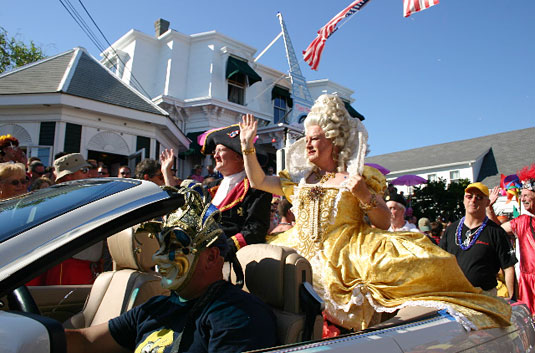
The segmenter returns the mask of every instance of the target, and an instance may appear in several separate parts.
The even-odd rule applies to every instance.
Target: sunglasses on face
[[[129,175],[132,173],[124,171],[119,174],[123,175]]]
[[[84,167],[80,169],[81,172],[85,174],[87,174],[89,172],[89,168],[88,167]]]
[[[28,181],[25,177],[24,179],[15,179],[7,182],[5,183],[10,184],[16,187],[17,186],[18,186],[20,182],[20,184],[25,185],[29,182]]]

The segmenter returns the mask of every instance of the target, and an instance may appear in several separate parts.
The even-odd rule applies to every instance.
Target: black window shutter
[[[79,153],[81,145],[81,138],[82,126],[77,124],[67,123],[66,126],[65,137],[64,152],[69,153]]]

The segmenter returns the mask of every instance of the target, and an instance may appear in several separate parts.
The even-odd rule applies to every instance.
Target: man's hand
[[[171,170],[173,165],[175,155],[173,149],[165,149],[161,152],[160,157],[160,162],[162,171],[167,170]]]
[[[495,203],[499,196],[500,191],[500,187],[498,185],[491,190],[489,194],[490,206],[491,206]]]

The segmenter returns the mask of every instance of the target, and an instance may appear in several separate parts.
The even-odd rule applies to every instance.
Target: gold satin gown
[[[293,228],[271,239],[270,243],[292,247],[309,260],[313,269],[314,288],[326,303],[326,317],[335,324],[349,329],[360,330],[376,323],[376,312],[391,312],[407,306],[423,306],[446,310],[468,330],[510,325],[511,307],[504,300],[482,294],[480,289],[472,286],[457,264],[455,257],[435,245],[423,234],[411,232],[389,232],[373,228],[366,224],[359,202],[349,191],[342,186],[321,186],[305,183],[303,178],[299,181],[292,181],[288,172],[283,170],[280,174],[282,187],[286,197],[292,202],[296,223]],[[380,172],[365,165],[363,175],[371,191],[383,195],[387,181]]]

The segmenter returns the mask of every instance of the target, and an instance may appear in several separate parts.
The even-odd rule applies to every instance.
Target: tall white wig
[[[359,119],[352,118],[347,111],[343,102],[338,96],[330,94],[324,94],[319,96],[312,107],[310,112],[304,122],[305,130],[311,126],[316,125],[320,126],[324,132],[326,137],[332,140],[333,144],[336,148],[333,151],[333,158],[337,163],[337,172],[347,171],[350,175],[356,173],[362,174],[364,159],[367,149],[367,141],[368,135],[364,126]]]

